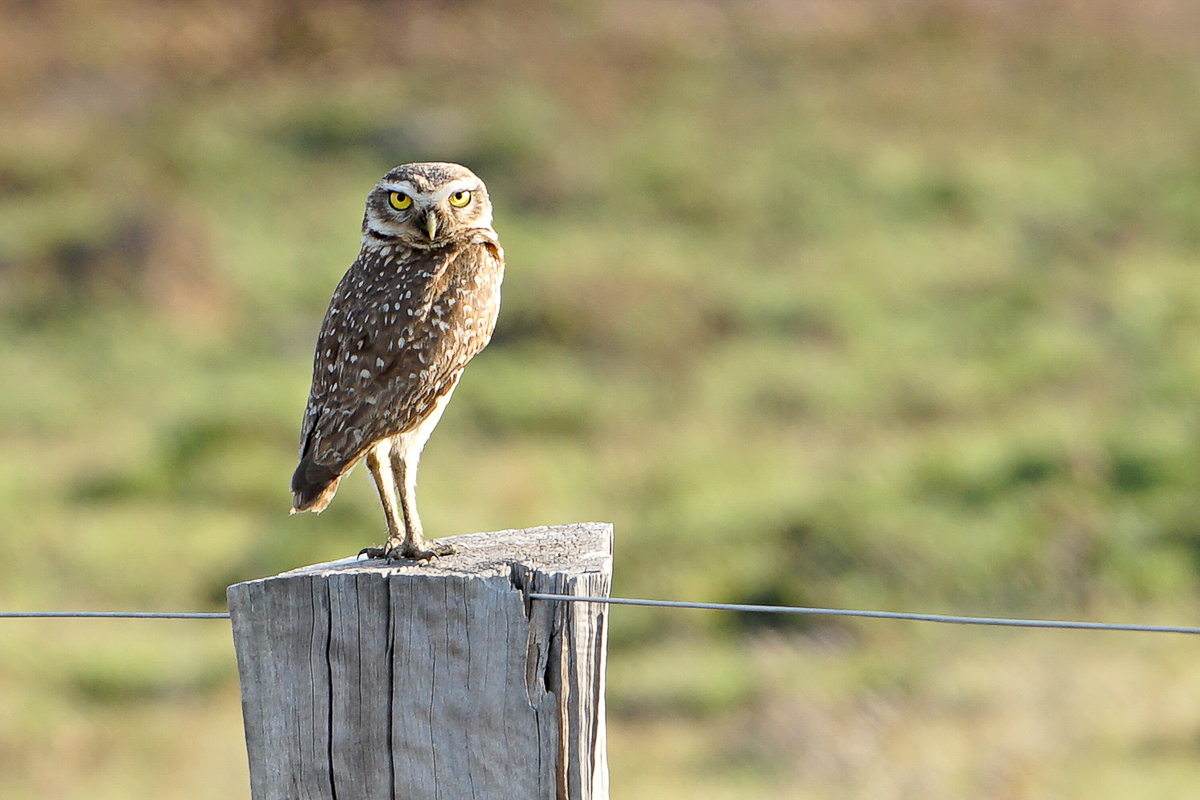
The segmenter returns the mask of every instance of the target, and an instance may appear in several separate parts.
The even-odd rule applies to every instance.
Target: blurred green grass
[[[408,3],[403,14],[367,3],[165,5],[113,0],[99,4],[6,2],[0,36],[0,452],[0,604],[15,608],[221,608],[226,584],[345,554],[377,541],[382,523],[368,480],[353,475],[325,515],[287,518],[287,487],[317,325],[333,286],[355,255],[364,193],[394,163],[431,158],[465,162],[488,181],[509,266],[497,337],[469,371],[423,459],[420,509],[435,536],[593,518],[617,523],[616,595],[1182,621],[1194,614],[1200,551],[1196,394],[1200,383],[1200,173],[1197,15],[1190,5],[929,2],[560,4],[531,12],[501,3]],[[613,781],[622,796],[1185,797],[1200,724],[1180,645],[971,634],[797,620],[777,630],[761,619],[623,609],[612,616]],[[165,779],[192,797],[244,795],[233,659],[219,630],[20,624],[0,644],[0,764],[0,795],[20,797],[150,794]],[[1126,723],[1091,709],[1089,685],[1128,705],[1152,696]],[[76,764],[46,756],[82,748],[90,755]],[[972,749],[997,751],[992,763],[972,764]],[[183,755],[199,736],[212,746]]]

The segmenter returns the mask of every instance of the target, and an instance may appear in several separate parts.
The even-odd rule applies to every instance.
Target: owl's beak
[[[439,220],[436,210],[431,210],[426,213],[424,220],[424,226],[430,241],[435,240]]]

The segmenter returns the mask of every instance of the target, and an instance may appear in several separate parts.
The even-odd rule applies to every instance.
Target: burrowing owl
[[[489,342],[497,317],[504,266],[503,253],[492,225],[492,207],[483,182],[464,166],[447,163],[413,163],[394,168],[382,178],[367,197],[360,254],[336,288],[318,336],[310,395],[302,422],[299,463],[292,477],[293,511],[322,511],[331,501],[341,479],[363,456],[381,497],[388,533],[385,545],[362,550],[371,557],[424,559],[453,552],[452,546],[425,543],[414,497],[418,460],[468,361]]]

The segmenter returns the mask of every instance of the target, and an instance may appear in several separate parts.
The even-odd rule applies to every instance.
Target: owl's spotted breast
[[[455,381],[467,362],[489,342],[499,310],[503,260],[497,244],[487,240],[455,248],[408,252],[404,270],[395,270],[395,256],[383,253],[364,253],[342,280],[322,326],[307,417],[302,434],[302,452],[315,462],[339,465],[356,460],[370,443],[412,429],[428,414],[446,386]]]

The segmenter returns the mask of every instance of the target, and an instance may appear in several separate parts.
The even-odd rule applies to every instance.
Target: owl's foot
[[[446,543],[430,542],[426,543],[428,547],[418,547],[415,542],[404,542],[399,545],[390,547],[386,544],[382,547],[370,547],[362,549],[359,553],[360,557],[365,555],[370,559],[384,559],[388,561],[407,560],[427,561],[436,557],[452,555],[457,552],[454,546]]]
[[[418,560],[429,560],[436,557],[449,556],[457,552],[456,548],[452,545],[444,543],[432,542],[427,542],[424,548],[412,546],[406,551],[401,550],[400,557]],[[388,557],[394,558],[397,556],[390,556]]]

